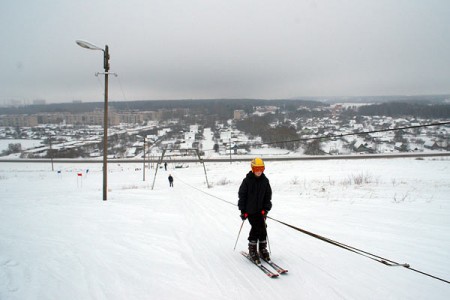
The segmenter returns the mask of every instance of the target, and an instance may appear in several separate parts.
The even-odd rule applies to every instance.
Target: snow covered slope
[[[207,164],[208,179],[212,187],[207,189],[203,168],[200,164],[191,164],[188,168],[176,169],[169,163],[169,171],[159,170],[152,190],[154,169],[148,170],[144,182],[141,164],[109,164],[108,201],[102,201],[102,179],[101,164],[56,164],[53,173],[50,164],[1,163],[0,171],[0,299],[449,299],[450,285],[401,267],[389,267],[300,233],[272,220],[267,220],[272,259],[289,270],[289,274],[271,280],[241,256],[238,251],[246,249],[249,224],[245,223],[235,252],[233,248],[241,222],[237,208],[237,190],[249,167],[249,163],[221,163]],[[450,281],[450,160],[380,159],[381,160],[273,162],[266,163],[266,172],[274,191],[271,217],[401,263],[408,263],[414,268]],[[169,173],[175,177],[174,188],[169,188],[167,177]]]

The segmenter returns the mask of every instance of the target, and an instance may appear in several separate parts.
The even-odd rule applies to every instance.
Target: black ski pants
[[[251,229],[249,235],[248,240],[251,241],[257,242],[258,240],[261,241],[265,241],[267,236],[266,225],[264,216],[260,213],[256,213],[258,214],[249,214],[248,217],[249,222],[251,226]]]

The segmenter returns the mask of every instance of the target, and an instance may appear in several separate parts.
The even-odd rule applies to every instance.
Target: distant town
[[[200,100],[111,102],[108,117],[108,158],[141,159],[144,155],[157,157],[164,149],[181,154],[196,148],[205,157],[215,157],[234,155],[334,155],[450,151],[449,139],[450,125],[424,126],[429,124],[448,123],[450,119],[450,105],[447,101],[433,102],[385,102],[379,103],[300,100]],[[96,158],[103,156],[103,116],[102,103],[77,103],[54,105],[38,104],[4,108],[0,109],[0,153],[3,158]],[[385,131],[396,128],[408,128],[401,130]]]

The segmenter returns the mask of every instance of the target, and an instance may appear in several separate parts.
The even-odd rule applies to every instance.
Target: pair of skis
[[[276,270],[276,273],[270,270],[264,265],[262,263],[258,264],[253,261],[247,252],[241,251],[241,254],[249,260],[254,264],[264,273],[269,277],[272,278],[277,278],[280,274],[284,274],[288,272],[289,271],[281,267],[272,261],[268,261],[264,260],[269,266]]]

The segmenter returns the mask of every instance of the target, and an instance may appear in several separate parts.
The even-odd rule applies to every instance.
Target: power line
[[[128,100],[124,92],[121,81],[119,77],[117,77],[119,84],[122,94],[123,97],[126,103]],[[128,104],[127,107],[129,110]]]
[[[400,127],[384,129],[368,131],[348,133],[344,134],[323,136],[315,137],[302,138],[290,140],[279,141],[262,143],[257,143],[251,145],[255,146],[269,145],[286,143],[303,142],[313,140],[325,140],[346,137],[344,136],[362,135],[366,135],[376,133],[402,130],[422,128],[435,126],[450,125],[450,121],[446,121],[448,122],[443,122],[419,125]],[[203,150],[204,152],[209,151],[214,151],[214,149],[210,149],[206,150]],[[235,141],[236,144],[241,143],[249,143],[245,142]]]
[[[402,127],[393,128],[376,130],[360,132],[355,133],[351,133],[336,135],[331,135],[320,137],[304,138],[292,140],[282,141],[272,142],[266,143],[262,143],[259,145],[265,145],[281,143],[299,142],[301,141],[327,139],[340,138],[340,137],[356,135],[365,135],[375,133],[393,131],[421,128],[426,127],[437,126],[446,125],[450,124],[450,121],[446,122],[438,123],[424,124],[426,125],[418,125]]]

